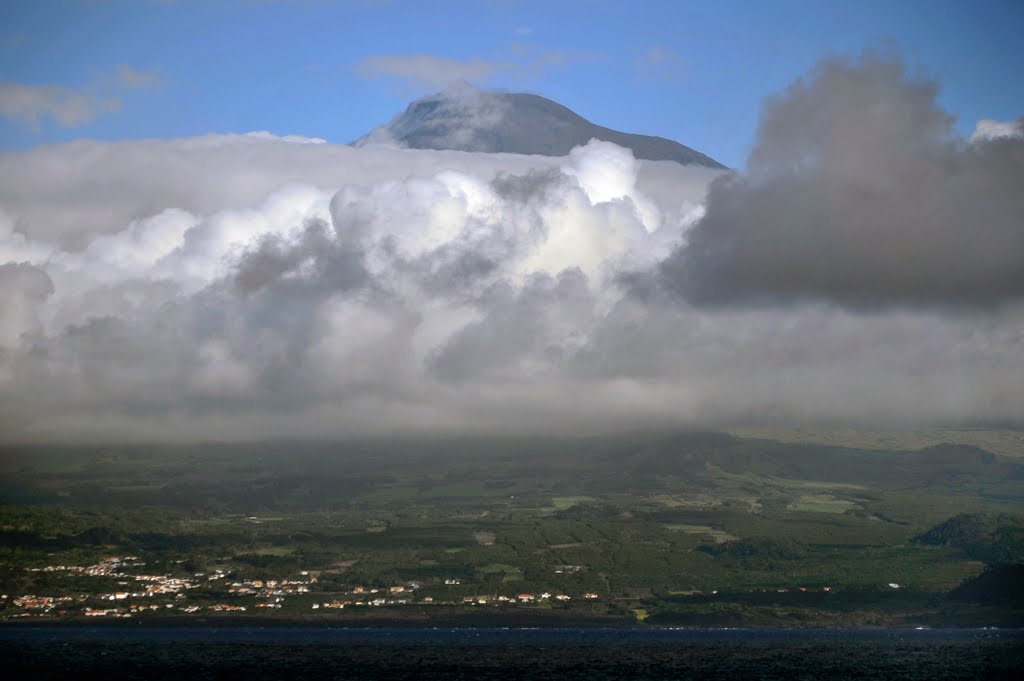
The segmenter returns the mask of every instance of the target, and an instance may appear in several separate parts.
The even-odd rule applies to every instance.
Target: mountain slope
[[[436,94],[416,100],[388,124],[381,126],[354,143],[358,146],[376,143],[398,143],[414,149],[444,149],[496,153],[500,152],[564,157],[572,148],[586,143],[593,138],[611,142],[630,149],[638,159],[674,161],[683,164],[725,169],[724,165],[693,149],[665,138],[619,132],[592,123],[562,105],[538,95],[480,90],[463,82]]]

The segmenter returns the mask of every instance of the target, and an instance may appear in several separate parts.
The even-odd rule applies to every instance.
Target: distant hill
[[[398,143],[410,148],[553,156],[565,156],[574,148],[595,138],[631,149],[638,159],[666,161],[723,169],[727,166],[698,151],[672,140],[653,136],[625,133],[594,124],[561,104],[534,94],[504,92],[478,89],[466,83],[460,83],[439,93],[416,100],[390,122],[375,129],[353,144],[360,146],[376,143]]]
[[[1024,516],[1019,516],[1004,514],[979,514],[963,513],[948,519],[914,538],[914,543],[928,545],[949,546],[962,549],[971,557],[992,564],[1017,564],[1024,563]]]
[[[872,430],[853,428],[795,427],[738,427],[728,431],[739,437],[777,440],[781,442],[819,444],[861,449],[890,450],[915,450],[941,444],[964,444],[973,445],[1002,456],[1018,458],[1024,457],[1024,430],[1003,428],[934,428],[914,430]]]
[[[996,517],[990,514],[963,513],[952,517],[933,527],[913,539],[915,543],[930,545],[950,546],[963,548],[972,544],[986,541],[990,539],[996,527]]]

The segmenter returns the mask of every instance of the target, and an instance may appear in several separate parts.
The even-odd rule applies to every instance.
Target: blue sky
[[[563,103],[594,122],[616,129],[672,137],[733,166],[741,166],[754,135],[762,100],[798,78],[826,54],[856,53],[873,46],[899,49],[910,66],[940,82],[943,102],[967,134],[979,118],[1010,119],[1024,115],[1024,41],[1020,40],[1024,6],[1019,0],[958,2],[860,1],[669,2],[555,1],[430,2],[209,0],[203,1],[39,0],[3,3],[0,13],[0,148],[25,148],[84,137],[105,139],[160,138],[258,130],[350,141],[393,116],[412,98],[437,90],[448,76],[464,76],[476,84],[536,92]]]

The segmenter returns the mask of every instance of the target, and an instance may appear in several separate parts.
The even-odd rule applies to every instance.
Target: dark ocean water
[[[1024,679],[1024,630],[701,630],[571,629],[347,629],[186,627],[174,628],[126,627],[1,627],[0,642],[4,678],[59,679],[92,678],[115,679],[413,679],[421,681],[440,679],[556,679],[560,681],[622,679],[664,680],[675,679],[922,679]]]

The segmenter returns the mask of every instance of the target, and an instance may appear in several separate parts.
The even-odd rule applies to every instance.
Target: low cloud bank
[[[578,433],[647,426],[825,422],[898,425],[981,421],[1024,422],[1024,313],[1012,275],[1015,231],[1004,222],[1015,206],[1000,187],[1013,184],[1019,162],[1016,138],[989,134],[974,144],[953,140],[927,86],[907,80],[897,66],[868,62],[830,62],[767,108],[758,147],[745,174],[733,175],[666,162],[639,162],[616,145],[595,141],[562,158],[342,146],[263,134],[120,143],[78,142],[0,156],[0,440],[175,440],[328,437],[419,432]],[[979,274],[969,256],[953,263],[920,221],[876,226],[873,218],[909,210],[885,182],[931,169],[916,181],[918,202],[933,195],[935,178],[977,211],[971,224],[990,275]],[[804,162],[817,169],[824,198],[807,197],[808,210],[832,226],[812,238],[809,219],[779,197],[794,188],[811,191]],[[849,151],[815,112],[823,106],[842,124],[865,126],[861,151]],[[854,116],[820,84],[842,76],[873,116]],[[841,195],[851,187],[861,191],[867,169],[877,169],[876,193],[858,203]],[[927,287],[940,264],[964,286]],[[809,265],[793,251],[818,257],[819,278],[786,273]],[[786,128],[792,107],[805,110],[810,132]],[[744,221],[748,204],[763,210],[764,236]],[[956,220],[939,213],[933,236],[956,232]],[[920,165],[935,147],[945,151],[947,164]],[[862,210],[862,235],[843,211]],[[859,266],[839,262],[837,239]],[[797,247],[803,238],[817,239],[814,253]],[[846,284],[859,267],[870,281]],[[880,125],[886,144],[865,138]],[[874,165],[884,150],[896,168]],[[884,262],[912,271],[896,276]],[[752,255],[755,236],[764,262]]]

